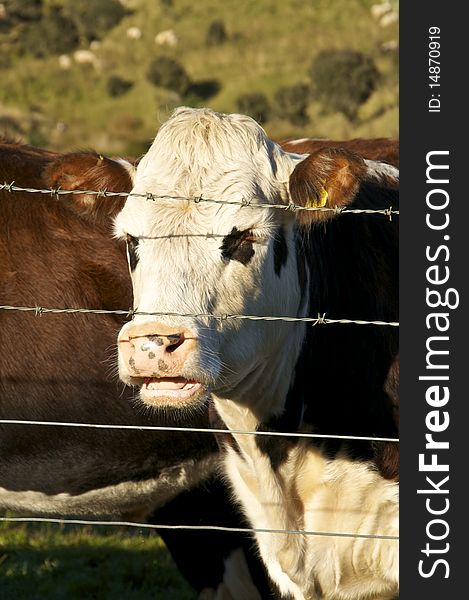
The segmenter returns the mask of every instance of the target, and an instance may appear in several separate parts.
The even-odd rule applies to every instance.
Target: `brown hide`
[[[36,314],[0,310],[0,418],[132,424],[161,424],[170,419],[136,410],[130,401],[132,390],[123,388],[115,374],[116,336],[125,318],[112,315],[77,314]],[[0,304],[68,308],[126,309],[132,306],[131,289],[124,245],[112,239],[112,220],[105,213],[113,214],[125,199],[105,198],[88,219],[79,215],[82,204],[82,196],[61,196],[57,199],[48,195],[4,191],[0,193],[1,226],[0,239]],[[8,468],[3,468],[0,486],[56,493],[66,491],[74,493],[131,478],[143,478],[185,458],[203,456],[215,449],[215,444],[204,435],[183,436],[178,434],[82,430],[0,425],[0,456],[7,457]],[[23,187],[50,188],[57,160],[61,169],[66,162],[66,157],[28,147],[6,143],[0,146],[0,179]],[[120,177],[115,178],[115,169],[109,170],[104,160],[99,182],[109,190],[130,191],[131,181],[124,168],[119,165]],[[90,161],[96,164],[97,154],[72,155],[75,171],[67,180],[72,188],[78,173],[87,173]],[[187,420],[200,427],[206,424],[206,414]],[[78,182],[87,189],[92,189],[97,180],[87,181],[83,175]],[[59,178],[62,189],[66,189],[63,169]]]
[[[149,498],[135,494],[116,508],[112,495],[104,496],[108,505],[101,509],[103,516],[142,519],[145,514],[155,524],[247,526],[216,473],[189,490],[189,480],[208,476],[207,467],[197,475],[201,459],[217,459],[218,447],[212,434],[176,432],[77,428],[50,426],[0,424],[0,512],[2,498],[7,497],[7,507],[14,510],[15,498],[35,491],[52,500],[57,493],[75,500],[88,491],[98,495],[109,486],[162,480],[163,497],[155,493]],[[119,382],[116,371],[116,340],[125,317],[115,315],[30,313],[0,310],[0,419],[11,419],[131,425],[209,427],[208,410],[176,415],[145,410],[133,401],[133,391]],[[125,198],[11,192],[0,190],[0,305],[104,309],[124,309],[132,307],[131,286],[124,244],[112,238],[112,216],[121,208]],[[89,151],[64,155],[0,140],[0,180],[20,187],[101,190],[130,192],[132,182],[125,166]],[[164,529],[159,531],[182,573],[195,589],[216,588],[224,575],[225,559],[232,551],[242,548],[261,597],[270,597],[270,587],[261,564],[251,549],[251,540],[241,534],[204,531],[174,531]]]

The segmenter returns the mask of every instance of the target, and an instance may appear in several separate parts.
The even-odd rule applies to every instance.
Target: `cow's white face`
[[[185,200],[180,198],[200,197],[230,202],[237,201],[283,204],[320,191],[333,161],[324,157],[312,184],[311,167],[307,166],[308,177],[296,169],[296,196],[292,192],[292,172],[306,157],[286,153],[270,140],[251,118],[240,115],[223,115],[204,109],[181,108],[162,126],[151,148],[138,166],[133,193],[169,196],[152,200],[131,195],[116,220],[116,233],[127,239],[134,294],[134,309],[141,313],[162,313],[156,316],[138,315],[121,330],[119,337],[119,366],[121,379],[127,383],[141,386],[141,399],[154,406],[197,407],[210,391],[221,397],[249,402],[251,409],[265,394],[284,396],[290,382],[281,374],[295,365],[304,333],[304,324],[233,319],[217,320],[204,315],[238,315],[303,316],[305,311],[304,284],[299,274],[304,268],[298,261],[295,216],[289,211]]]

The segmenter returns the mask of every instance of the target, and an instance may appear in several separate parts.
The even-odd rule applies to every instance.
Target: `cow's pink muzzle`
[[[134,379],[142,384],[140,395],[145,402],[156,403],[160,400],[189,400],[203,390],[201,383],[181,376],[188,358],[197,349],[197,337],[189,331],[171,329],[164,325],[157,323],[147,323],[128,327],[119,340],[119,352],[130,380]]]

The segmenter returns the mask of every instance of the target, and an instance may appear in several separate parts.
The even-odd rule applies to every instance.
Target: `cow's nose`
[[[180,331],[166,331],[163,327],[163,333],[149,333],[137,330],[129,331],[128,335],[119,341],[119,349],[125,362],[130,375],[136,377],[160,377],[178,376],[181,372],[187,359],[196,346],[196,338],[188,332]],[[154,326],[153,331],[158,331],[158,327]]]
[[[156,351],[162,350],[170,353],[175,351],[183,343],[185,338],[183,333],[175,333],[170,335],[156,334],[148,335],[141,338],[139,336],[131,337],[130,340],[135,343],[136,347],[139,347],[141,352],[148,352],[152,354]]]

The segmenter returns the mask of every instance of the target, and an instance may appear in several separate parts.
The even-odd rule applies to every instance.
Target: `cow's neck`
[[[259,366],[246,376],[236,389],[213,394],[214,403],[218,413],[229,430],[255,430],[271,422],[280,419],[285,412],[290,390],[295,377],[295,369],[300,353],[305,334],[305,328],[303,324],[297,324],[295,328],[295,334],[288,340],[288,344],[279,352],[272,353],[263,365]]]

